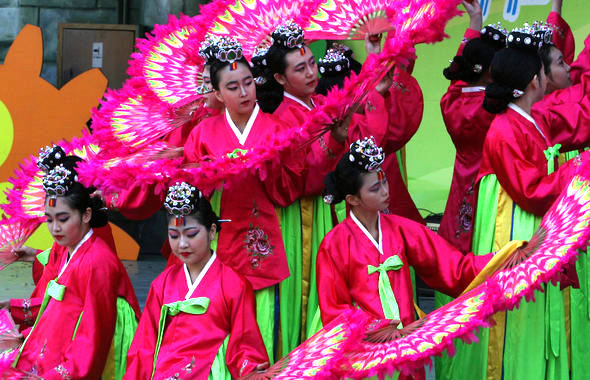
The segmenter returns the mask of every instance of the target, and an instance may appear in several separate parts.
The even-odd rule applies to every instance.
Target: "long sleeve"
[[[349,291],[350,287],[341,269],[348,268],[349,264],[345,257],[348,253],[349,249],[344,242],[332,238],[333,235],[328,235],[321,243],[317,256],[317,262],[316,266],[318,295],[322,321],[324,325],[328,323],[344,312],[352,308],[353,302],[352,297]]]
[[[406,253],[409,263],[429,286],[454,297],[458,296],[485,266],[491,258],[492,254],[476,256],[472,253],[464,254],[455,248],[442,238],[422,225],[408,220],[401,225],[406,247]]]
[[[157,339],[160,311],[162,304],[162,298],[160,293],[156,290],[158,282],[154,281],[149,291],[145,307],[140,320],[132,343],[128,352],[127,365],[127,370],[124,379],[134,379],[141,380],[150,378],[152,372],[155,349]]]
[[[552,144],[562,143],[562,151],[567,151],[586,148],[590,143],[590,95],[590,72],[583,75],[580,82],[567,88],[554,91],[552,94],[546,96],[539,102],[533,106],[532,114],[533,118],[540,121]]]
[[[75,336],[71,342],[65,342],[62,353],[62,363],[44,373],[41,376],[46,380],[63,379],[64,372],[74,379],[98,378],[102,372],[111,344],[111,340],[106,341],[105,337],[112,337],[115,329],[116,319],[116,291],[115,286],[118,278],[121,274],[114,270],[112,265],[103,265],[88,268],[88,273],[81,274],[80,278],[86,277],[85,291],[83,307],[80,322],[75,332]]]
[[[143,220],[148,218],[158,211],[162,207],[165,196],[165,193],[156,193],[155,189],[156,185],[137,184],[131,188],[112,195],[106,198],[106,202],[109,207],[116,209],[124,216],[129,219],[136,220]]]
[[[389,112],[387,130],[381,145],[387,154],[392,154],[406,145],[416,132],[422,120],[424,108],[424,103],[423,94],[419,85],[415,78],[405,71],[398,68],[394,74],[394,84],[385,100],[384,108]]]
[[[230,336],[226,356],[226,364],[233,378],[238,378],[246,375],[253,371],[257,365],[269,361],[263,341],[256,320],[256,303],[251,285],[246,281],[242,279],[227,284],[225,280],[232,277],[237,277],[237,275],[222,278],[224,290],[224,294],[234,293],[229,299],[230,319]]]
[[[525,211],[541,216],[546,212],[569,181],[574,171],[572,160],[568,161],[552,174],[548,175],[546,161],[542,158],[534,159],[531,152],[527,148],[528,143],[519,138],[505,138],[496,136],[498,132],[490,130],[484,148],[484,155],[488,160],[501,185],[511,198],[515,202]],[[535,146],[530,149],[543,150],[544,147]],[[509,134],[514,131],[504,130],[499,133]],[[543,154],[538,152],[535,154]]]
[[[554,26],[553,43],[562,53],[564,57],[564,61],[569,64],[573,63],[575,52],[575,41],[574,36],[569,25],[558,12],[550,12],[547,18],[547,23]]]
[[[20,326],[21,330],[32,326],[37,317],[47,285],[50,281],[56,278],[59,270],[58,245],[54,243],[49,254],[49,260],[45,266],[36,275],[40,277],[36,282],[36,285],[32,293],[30,298],[20,299],[10,299],[10,312],[12,317],[16,324]]]

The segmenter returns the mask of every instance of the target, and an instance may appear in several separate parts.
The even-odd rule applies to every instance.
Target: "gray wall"
[[[33,24],[41,27],[43,33],[44,51],[44,61],[42,77],[55,85],[57,80],[57,61],[58,23],[76,23],[117,24],[119,19],[119,0],[0,0],[0,62],[3,62],[5,55],[14,39],[25,24]],[[189,15],[195,15],[198,11],[199,3],[206,3],[206,0],[129,0],[129,23],[142,25],[141,30],[150,30],[154,24],[162,24],[167,23],[168,15],[183,13]]]

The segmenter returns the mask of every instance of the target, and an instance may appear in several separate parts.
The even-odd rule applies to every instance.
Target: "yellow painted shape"
[[[0,140],[0,166],[5,161],[8,156],[12,146],[14,134],[12,118],[8,109],[4,103],[0,99],[0,136],[3,136]]]

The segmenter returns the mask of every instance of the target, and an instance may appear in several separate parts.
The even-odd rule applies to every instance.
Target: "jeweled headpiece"
[[[60,164],[52,169],[44,176],[42,185],[44,190],[49,197],[49,206],[54,207],[56,203],[57,196],[65,196],[70,188],[77,179],[77,174],[73,171],[71,171]]]
[[[545,22],[534,22],[531,27],[533,34],[538,38],[546,45],[553,45],[553,36],[555,27],[552,25]]]
[[[260,45],[255,48],[251,60],[253,67],[253,72],[255,75],[254,79],[257,85],[261,85],[267,82],[267,80],[263,73],[267,70],[268,64],[267,58],[267,54],[269,47],[264,45]]]
[[[508,35],[507,40],[507,47],[514,48],[524,49],[536,51],[542,47],[544,41],[535,34],[535,29],[531,27],[528,23],[525,23],[523,28],[515,29]]]
[[[207,63],[205,64],[210,64],[211,59],[215,58],[215,54],[217,49],[217,45],[220,39],[220,37],[216,35],[211,34],[207,34],[199,49],[199,56]]]
[[[503,28],[500,22],[496,23],[498,24],[493,25],[491,24],[484,27],[483,28],[480,33],[480,38],[489,41],[493,43],[497,49],[502,48],[506,46],[507,30]]]
[[[195,187],[185,182],[177,183],[169,188],[164,204],[169,214],[176,216],[175,225],[178,226],[184,224],[184,217],[193,213],[196,205],[196,203],[201,196],[201,192]]]
[[[216,45],[213,45],[215,50],[214,54],[216,59],[221,62],[226,62],[230,63],[230,69],[235,70],[237,61],[243,57],[243,52],[241,44],[234,39],[233,38],[221,37],[218,41]]]
[[[339,75],[344,74],[346,75],[350,70],[350,63],[348,59],[344,54],[343,50],[333,49],[328,49],[324,57],[318,60],[318,64],[319,70],[322,76]]]
[[[273,43],[284,48],[290,49],[295,48],[303,48],[304,38],[304,32],[302,28],[297,24],[291,20],[289,20],[283,24],[279,25],[272,33]]]
[[[385,155],[382,148],[377,145],[373,136],[367,137],[361,140],[358,140],[350,145],[349,158],[350,162],[354,163],[360,166],[363,170],[371,172],[380,168],[384,161]]]
[[[53,168],[57,165],[62,162],[66,155],[62,147],[58,145],[53,145],[52,147],[46,146],[45,148],[41,148],[38,156],[37,163],[38,168],[47,173]]]

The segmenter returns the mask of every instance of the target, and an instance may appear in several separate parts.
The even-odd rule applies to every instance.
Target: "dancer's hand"
[[[367,54],[367,55],[374,54],[378,54],[381,52],[381,48],[382,34],[367,34],[365,37],[365,47]]]
[[[387,95],[386,94],[389,90],[393,83],[393,78],[395,69],[394,65],[385,75],[381,80],[376,86],[375,88],[377,92],[378,92],[383,96]]]
[[[10,300],[6,300],[4,301],[0,301],[0,310],[5,310],[10,308]]]
[[[264,373],[269,367],[269,362],[265,362],[261,364],[260,364],[255,367],[255,371],[259,372],[260,373]]]
[[[26,262],[34,262],[35,258],[37,254],[37,250],[33,248],[26,246],[20,246],[22,247],[15,248],[13,251],[18,257],[17,261]]]
[[[462,0],[462,3],[465,9],[468,14],[470,19],[470,23],[469,28],[475,30],[480,31],[482,28],[483,18],[482,14],[482,10],[478,0]]]

